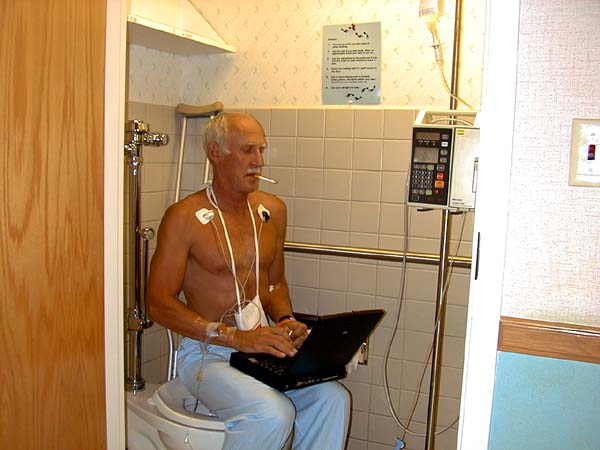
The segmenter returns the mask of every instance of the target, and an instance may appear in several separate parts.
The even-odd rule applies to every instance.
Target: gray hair
[[[225,141],[228,131],[228,126],[227,113],[223,113],[213,116],[208,120],[203,129],[203,147],[206,154],[207,154],[208,146],[209,142],[214,141],[220,145],[221,151],[224,154],[229,154],[229,149],[225,145]]]

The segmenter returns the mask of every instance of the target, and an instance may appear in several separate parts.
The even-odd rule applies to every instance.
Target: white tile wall
[[[350,232],[349,246],[353,247],[372,248],[378,248],[378,235],[374,233]]]
[[[269,139],[268,157],[270,165],[275,167],[279,166],[294,167],[296,162],[296,139],[289,137],[278,137],[274,136]]]
[[[404,196],[415,111],[406,109],[294,108],[247,108],[263,124],[268,142],[266,173],[280,181],[278,185],[262,184],[261,188],[279,196],[288,206],[288,240],[400,250],[403,246],[405,205]],[[294,254],[289,251],[286,255],[286,273],[295,309],[300,312],[325,314],[347,310],[382,308],[387,311],[386,317],[370,339],[369,366],[362,366],[343,383],[352,391],[354,404],[348,449],[391,450],[400,431],[387,408],[383,388],[383,359],[394,326],[397,330],[387,363],[387,372],[395,408],[405,419],[417,391],[431,342],[434,317],[437,267],[408,264],[406,290],[399,321],[395,324],[401,276],[401,264],[391,262]],[[144,221],[156,228],[165,208],[173,200],[180,122],[172,107],[129,103],[129,116],[147,120],[153,131],[168,132],[172,140],[167,149],[146,149],[143,194]],[[460,396],[469,277],[469,270],[453,268],[448,293],[438,425],[448,425],[457,416]],[[440,212],[419,213],[410,208],[409,250],[437,254],[439,250]],[[200,188],[204,171],[204,154],[201,147],[200,120],[190,120],[188,124],[182,196]],[[164,330],[156,325],[144,334],[144,374],[147,380],[161,381],[166,373],[166,347]],[[455,253],[462,229],[461,255],[470,256],[473,221],[470,214],[464,219],[453,217],[451,254]],[[411,427],[423,431],[425,427],[430,370],[426,369]],[[456,446],[456,426],[435,441],[446,450]],[[408,448],[418,450],[424,447],[424,439],[407,436]]]
[[[352,157],[353,141],[350,139],[328,139],[325,140],[324,151],[324,167],[331,169],[351,169],[352,165]]]
[[[322,138],[299,137],[297,140],[297,166],[305,168],[323,168],[324,139]]]
[[[354,111],[350,109],[327,109],[325,115],[325,137],[330,138],[353,138],[354,115]]]
[[[298,111],[298,136],[309,137],[324,137],[325,115],[325,111],[321,109],[302,109]]]
[[[384,118],[384,109],[364,109],[364,110],[355,110],[355,119],[354,138],[375,139],[381,140],[383,138]]]
[[[324,290],[322,287],[319,291],[318,306],[318,314],[322,315],[333,314],[346,310],[346,292]]]
[[[351,198],[354,201],[375,202],[379,202],[381,193],[381,172],[356,170],[353,170],[352,175]]]
[[[405,203],[406,182],[407,178],[407,172],[396,172],[382,171],[381,192],[381,202],[402,204]]]
[[[296,168],[296,181],[295,194],[298,198],[302,197],[309,198],[321,199],[323,191],[323,171],[318,169],[304,168]]]
[[[271,136],[296,136],[298,111],[294,109],[273,109],[271,115],[271,125],[270,132]]]
[[[384,139],[389,139],[412,140],[412,125],[416,116],[416,111],[403,109],[386,109],[384,113]]]
[[[294,217],[294,225],[300,227],[316,229],[319,229],[321,225],[321,216],[322,202],[320,199],[296,198],[294,201],[295,212]]]
[[[383,147],[383,142],[381,139],[375,140],[355,139],[352,160],[352,169],[357,170],[366,170],[381,171],[382,167]]]
[[[331,230],[348,231],[350,224],[350,206],[348,202],[332,200],[322,200],[323,209],[322,222],[321,228],[325,230]]]
[[[409,170],[409,166],[411,149],[410,138],[405,140],[383,140],[383,169],[389,171],[401,171],[407,173]]]
[[[324,170],[323,189],[323,199],[347,200],[345,201],[351,200],[352,173],[350,170],[328,170]]]

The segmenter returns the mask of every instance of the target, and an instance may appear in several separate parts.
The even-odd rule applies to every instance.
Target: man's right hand
[[[239,351],[249,353],[265,353],[282,358],[286,356],[293,357],[297,351],[287,330],[281,327],[261,327],[256,329],[244,331],[237,329],[235,331],[233,341],[233,347]]]

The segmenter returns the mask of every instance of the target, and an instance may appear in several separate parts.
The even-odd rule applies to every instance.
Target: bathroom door
[[[106,448],[103,237],[104,96],[105,0],[0,0],[0,353],[2,357],[0,382],[0,440],[2,449],[99,449]]]

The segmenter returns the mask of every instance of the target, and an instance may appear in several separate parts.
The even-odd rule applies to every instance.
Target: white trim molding
[[[520,6],[520,0],[488,0],[486,50],[484,60],[483,95],[480,117],[481,133],[477,200],[475,213],[472,263],[461,407],[458,437],[458,450],[480,450],[488,448],[489,432],[491,417],[502,294],[509,201],[509,192],[515,107]]]
[[[106,416],[107,450],[121,450],[125,448],[126,437],[125,420],[123,321],[123,180],[124,163],[123,150],[125,102],[126,52],[126,0],[106,0],[105,96],[104,123],[104,305]]]

